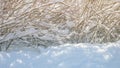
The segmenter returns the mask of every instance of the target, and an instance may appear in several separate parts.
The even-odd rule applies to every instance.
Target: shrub
[[[99,43],[114,42],[118,40],[120,40],[120,1],[114,0],[62,0],[58,1],[54,0],[0,0],[0,33],[0,43],[2,44],[1,46],[14,44],[15,45],[19,45],[15,43],[18,42],[25,44],[24,43],[28,46],[36,45],[37,46],[39,45],[48,46],[52,44],[55,45],[55,44],[72,43],[79,43],[83,42],[88,43]],[[49,37],[53,39],[45,39],[42,37]],[[20,42],[21,41],[16,41],[16,39],[19,40],[23,40]],[[30,31],[32,30],[33,32]],[[12,42],[14,43],[9,43]]]

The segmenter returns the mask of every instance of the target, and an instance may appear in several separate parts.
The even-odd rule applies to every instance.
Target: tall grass
[[[0,0],[0,37],[8,35],[9,33],[13,33],[19,30],[21,31],[25,31],[26,28],[27,30],[27,26],[32,26],[37,29],[39,30],[44,29],[48,30],[50,28],[48,27],[39,25],[41,24],[39,23],[47,22],[57,26],[58,25],[62,24],[66,24],[66,22],[70,22],[72,21],[75,25],[70,29],[72,34],[72,32],[77,32],[69,37],[65,36],[63,40],[67,41],[76,42],[78,43],[83,42],[98,43],[113,42],[119,40],[120,40],[120,1],[114,0],[58,0],[60,1],[52,0]],[[1,40],[3,40],[2,38]]]

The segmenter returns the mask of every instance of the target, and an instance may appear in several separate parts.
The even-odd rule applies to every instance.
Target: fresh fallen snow
[[[120,68],[120,42],[116,42],[116,43],[96,44],[89,44],[85,43],[73,44],[66,44],[59,46],[55,46],[44,49],[45,48],[40,47],[37,49],[27,48],[20,50],[12,50],[8,52],[3,52],[5,51],[0,52],[0,68]]]

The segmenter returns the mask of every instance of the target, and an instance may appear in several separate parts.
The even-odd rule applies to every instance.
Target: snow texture
[[[30,48],[19,50],[20,51],[16,50],[7,52],[2,51],[1,53],[0,51],[0,68],[120,68],[120,42],[116,42],[116,43],[97,44],[90,44],[84,43],[74,44],[66,44],[59,46],[46,48],[46,49],[39,47],[39,49],[34,49]]]

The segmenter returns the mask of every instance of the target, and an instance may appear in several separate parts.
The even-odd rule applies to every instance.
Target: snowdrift
[[[0,68],[120,68],[120,42],[115,42],[117,43],[98,44],[89,44],[85,43],[73,44],[66,44],[59,46],[53,46],[48,48],[44,48],[40,47],[36,49],[30,48],[25,48],[21,50],[21,49],[12,50],[7,52],[5,51],[0,52]]]

